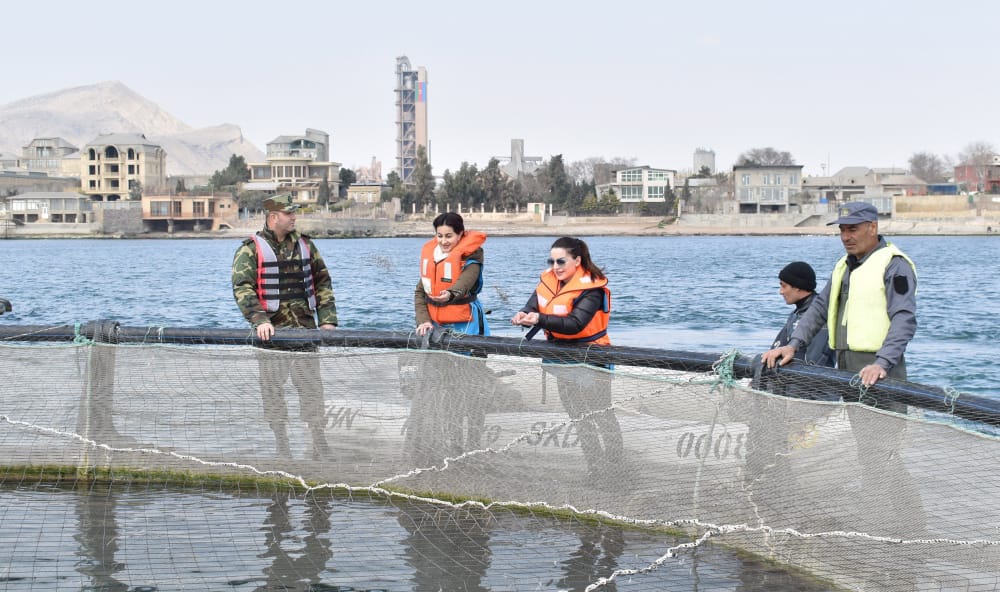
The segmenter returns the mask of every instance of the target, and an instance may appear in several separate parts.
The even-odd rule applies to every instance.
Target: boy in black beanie
[[[795,306],[795,310],[789,315],[784,326],[773,342],[772,349],[788,344],[790,338],[801,317],[809,307],[815,297],[816,279],[814,270],[807,262],[795,261],[785,266],[778,274],[780,286],[779,291],[786,303]],[[803,347],[796,351],[794,357],[809,364],[833,367],[835,363],[835,356],[829,346],[825,327],[810,343],[808,347]]]
[[[786,320],[785,324],[775,338],[771,346],[772,349],[787,345],[797,325],[816,297],[816,278],[814,270],[807,262],[795,261],[785,266],[778,274],[780,287],[779,292],[786,303],[795,307]],[[753,360],[754,378],[751,383],[752,388],[790,396],[809,398],[817,398],[815,393],[806,388],[797,388],[787,384],[785,380],[774,375],[764,375],[761,356],[757,355]],[[795,351],[794,358],[807,364],[834,367],[836,359],[835,353],[828,346],[828,330],[824,327],[809,344]]]

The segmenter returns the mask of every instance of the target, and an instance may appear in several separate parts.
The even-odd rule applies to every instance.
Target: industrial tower
[[[404,184],[414,184],[413,174],[416,162],[418,145],[428,149],[427,124],[427,72],[423,66],[413,70],[407,57],[401,56],[396,58],[396,121],[397,133],[396,142],[397,148],[396,171]],[[430,157],[428,150],[428,161]]]

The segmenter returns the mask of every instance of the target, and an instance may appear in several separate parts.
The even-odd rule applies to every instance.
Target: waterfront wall
[[[787,213],[762,213],[760,214],[684,214],[677,222],[678,226],[695,227],[721,227],[761,229],[772,228],[786,228],[800,226],[822,226],[824,217],[817,214]],[[826,214],[828,218],[833,214]]]
[[[467,228],[485,232],[491,236],[582,236],[733,235],[836,234],[836,228],[826,225],[834,215],[772,214],[739,214],[705,215],[685,214],[678,220],[655,217],[614,216],[608,217],[585,217],[551,216],[540,222],[527,215],[497,215],[463,214]],[[263,226],[263,217],[242,220],[234,229],[160,233],[143,231],[141,218],[105,211],[105,218],[92,224],[38,223],[7,227],[6,238],[82,237],[217,238],[248,237]],[[318,238],[388,237],[429,237],[433,235],[432,217],[410,216],[398,221],[380,218],[339,218],[303,215],[297,219],[298,230]],[[932,214],[926,213],[899,214],[880,222],[880,231],[887,235],[968,235],[1000,232],[1000,209],[984,211],[978,216],[975,209]]]
[[[141,206],[140,202],[111,202],[95,204],[94,208],[95,218],[99,233],[114,235],[135,235],[143,233],[144,229]]]
[[[299,231],[318,238],[329,237],[373,237],[378,236],[382,237],[393,236],[393,222],[387,219],[365,218],[313,218],[299,217],[295,225]],[[262,227],[263,221],[257,226]]]
[[[933,218],[952,217],[960,217],[995,216],[1000,215],[1000,196],[994,195],[927,195],[925,196],[909,196],[896,198],[895,211],[896,216],[902,218],[912,218],[929,217]]]

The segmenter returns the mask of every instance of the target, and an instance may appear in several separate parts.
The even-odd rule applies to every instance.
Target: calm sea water
[[[213,590],[237,592],[287,592],[490,591],[553,590],[583,592],[589,584],[617,569],[643,569],[658,559],[667,547],[685,542],[652,533],[516,513],[500,508],[488,514],[405,503],[387,504],[322,497],[288,496],[288,492],[266,488],[243,492],[224,492],[174,486],[168,490],[147,489],[143,484],[72,489],[29,485],[10,492],[0,486],[0,496],[6,503],[4,527],[0,527],[0,590],[78,590],[116,592],[162,592],[178,590]],[[708,544],[650,573],[623,577],[603,591],[732,590],[771,592],[821,592],[830,588],[804,577],[785,574],[772,565]]]
[[[595,261],[607,271],[613,294],[612,337],[615,344],[706,352],[760,352],[768,346],[789,311],[778,294],[777,272],[791,260],[804,260],[815,266],[822,286],[843,248],[833,234],[825,236],[783,237],[599,237],[588,239]],[[14,313],[2,316],[0,322],[11,324],[58,324],[111,318],[127,326],[217,327],[241,328],[246,326],[233,301],[229,280],[231,259],[239,240],[63,240],[0,240],[0,295],[14,302]],[[1000,336],[1000,280],[996,276],[1000,239],[993,237],[889,237],[916,261],[919,277],[918,307],[919,329],[907,352],[911,381],[1000,398],[1000,365],[996,364],[995,345]],[[341,328],[403,330],[412,327],[412,292],[417,280],[417,260],[423,239],[319,239],[318,245],[333,273]],[[490,325],[495,335],[520,335],[507,321],[528,298],[544,265],[553,237],[494,237],[486,243],[484,304],[491,310]]]

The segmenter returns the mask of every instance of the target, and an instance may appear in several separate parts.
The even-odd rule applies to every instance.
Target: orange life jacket
[[[557,316],[569,316],[576,302],[586,290],[601,288],[604,293],[604,305],[595,314],[589,323],[578,334],[566,335],[546,330],[546,336],[551,339],[567,342],[582,342],[600,345],[610,345],[610,340],[607,334],[611,304],[610,290],[606,286],[608,282],[606,278],[594,280],[581,266],[570,279],[561,288],[555,273],[550,269],[543,272],[536,290],[537,305],[540,313]]]
[[[425,294],[436,295],[442,291],[452,288],[467,263],[467,258],[484,244],[487,237],[485,233],[474,231],[465,231],[462,238],[441,261],[435,262],[434,253],[437,242],[434,238],[423,245],[421,256],[420,275]],[[427,299],[428,311],[432,320],[439,325],[468,322],[473,318],[470,303],[477,300],[477,296],[482,286],[481,261],[480,266],[480,274],[478,283],[467,296],[456,298],[444,305],[439,305]]]

